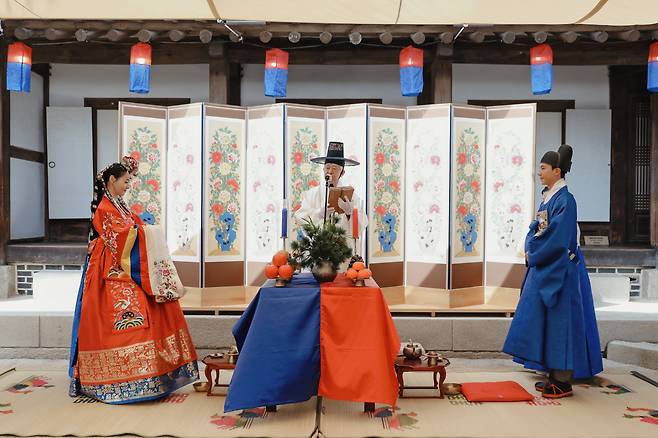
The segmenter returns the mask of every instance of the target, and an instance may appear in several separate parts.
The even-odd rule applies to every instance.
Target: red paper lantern
[[[266,53],[264,81],[264,95],[271,97],[285,97],[287,93],[288,69],[288,61],[289,57],[288,53],[280,49],[268,49]]]
[[[29,92],[31,88],[31,75],[32,53],[32,49],[28,46],[21,42],[16,42],[8,46],[6,79],[6,88],[10,91]]]
[[[130,74],[129,91],[136,93],[148,93],[150,90],[150,71],[152,59],[152,47],[147,43],[141,43],[141,42],[132,46],[131,50],[130,65]]]
[[[541,44],[530,49],[531,79],[531,88],[533,95],[542,95],[550,93],[552,89],[553,76],[552,72],[553,54],[550,45],[546,44]]]
[[[151,65],[152,57],[152,49],[150,44],[140,42],[132,46],[131,51],[130,64],[145,65]]]
[[[287,70],[288,66],[289,54],[281,49],[270,49],[266,51],[266,64],[265,68],[274,68]]]
[[[400,72],[400,80],[401,94],[404,96],[417,96],[422,92],[424,84],[423,77],[423,50],[409,45],[400,52],[399,60]]]

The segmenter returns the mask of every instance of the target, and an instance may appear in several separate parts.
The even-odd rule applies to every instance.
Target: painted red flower
[[[417,192],[421,190],[423,186],[424,185],[422,181],[416,181],[414,185],[414,191]]]
[[[131,207],[131,211],[137,215],[138,215],[142,214],[144,210],[143,205],[139,204],[133,204]]]
[[[437,155],[433,155],[430,157],[430,161],[432,165],[434,165],[438,166],[440,163],[440,157]]]
[[[303,159],[303,154],[300,152],[296,152],[293,157],[294,162],[298,165],[301,164],[301,163]]]
[[[377,153],[375,159],[375,160],[378,165],[382,165],[384,163],[385,159],[385,157],[383,153]]]
[[[138,151],[133,151],[130,156],[136,160],[136,161],[140,161],[141,157],[141,153]]]
[[[440,211],[440,209],[438,205],[436,204],[434,204],[430,207],[429,212],[432,213],[437,213],[437,215]]]
[[[400,190],[399,181],[394,181],[396,180],[389,182],[389,186],[395,190],[397,192],[401,191]]]
[[[237,149],[237,145],[238,144],[234,143],[230,145],[232,146],[231,147],[235,149]]]
[[[477,181],[472,181],[471,183],[471,187],[477,192],[479,193],[480,188],[479,186],[479,182]]]
[[[213,204],[211,208],[216,215],[220,215],[223,213],[224,209],[222,205],[220,204]]]
[[[521,213],[521,207],[517,204],[513,204],[510,209],[510,213]]]
[[[293,211],[296,211],[300,209],[301,208],[301,204],[295,204],[293,207]]]
[[[188,164],[193,164],[194,158],[192,154],[189,154],[186,156],[186,160]]]
[[[474,146],[475,149],[479,149],[479,144],[476,143]]]
[[[308,184],[309,184],[310,187],[315,187],[319,185],[319,182],[315,180],[310,180]]]
[[[237,192],[239,189],[239,183],[234,179],[230,179],[227,181],[227,185],[231,186],[234,190],[234,192]]]
[[[458,156],[458,160],[459,164],[463,165],[466,164],[467,158],[466,154],[464,153],[459,153]]]
[[[212,155],[212,159],[213,163],[217,164],[217,163],[221,162],[222,158],[222,156],[221,152],[213,152]]]
[[[521,166],[523,163],[523,157],[519,155],[512,157],[512,164],[516,165],[517,166]]]
[[[193,210],[193,204],[191,203],[187,203],[185,211],[187,212],[188,211],[192,212]]]
[[[500,190],[504,185],[505,184],[501,181],[498,181],[494,183],[494,188],[496,192],[500,191]]]
[[[383,217],[386,213],[386,208],[382,205],[380,205],[375,208],[376,213]]]
[[[159,188],[159,184],[157,180],[152,179],[148,179],[150,180],[147,180],[146,184],[151,186],[153,191],[156,192],[157,192]]]
[[[467,213],[467,209],[463,204],[458,207],[458,213],[463,216],[465,216]]]
[[[151,143],[151,148],[155,149],[159,148],[158,147],[157,143],[153,143],[152,145]]]

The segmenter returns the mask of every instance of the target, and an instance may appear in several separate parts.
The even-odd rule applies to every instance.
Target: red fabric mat
[[[344,274],[339,274],[334,282],[321,284],[321,306],[320,329],[321,367],[318,395],[332,399],[381,403],[396,405],[398,386],[394,366],[394,362],[399,350],[399,338],[387,305],[379,287],[373,279],[368,280],[365,287],[354,287],[351,280],[347,279]]]
[[[462,393],[469,402],[503,402],[526,401],[530,401],[535,398],[529,393],[519,384],[513,381],[502,381],[500,382],[484,382],[464,383],[461,385]]]

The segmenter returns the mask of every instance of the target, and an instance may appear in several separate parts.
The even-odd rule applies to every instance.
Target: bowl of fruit
[[[289,252],[282,250],[276,253],[272,258],[272,263],[267,265],[265,269],[265,276],[270,279],[275,279],[275,287],[284,287],[288,281],[290,281],[294,273],[294,268],[289,262]]]
[[[365,284],[365,280],[366,280],[372,277],[372,273],[370,269],[367,268],[364,261],[362,257],[355,255],[350,261],[349,267],[346,273],[347,278],[353,281],[354,285],[358,287],[363,287]]]

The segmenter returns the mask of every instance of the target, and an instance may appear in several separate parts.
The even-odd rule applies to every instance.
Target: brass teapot
[[[415,343],[410,339],[408,343],[402,347],[402,351],[403,355],[408,359],[417,360],[425,354],[425,350],[420,343]]]

